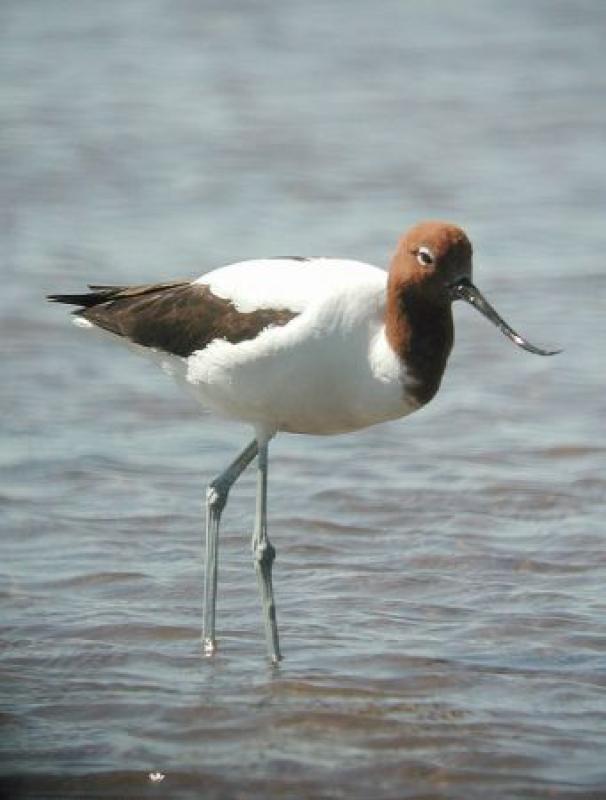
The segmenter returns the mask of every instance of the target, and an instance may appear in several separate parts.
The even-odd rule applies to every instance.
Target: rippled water
[[[581,2],[361,2],[152,2],[90,3],[5,0],[0,6],[2,97],[0,220],[2,351],[0,751],[1,795],[12,798],[453,798],[606,798],[606,614],[604,382],[606,127],[606,8],[600,0]],[[457,342],[441,392],[427,409],[401,422],[330,440],[282,436],[271,446],[271,536],[278,550],[275,583],[285,660],[277,670],[267,665],[249,539],[254,501],[254,474],[243,476],[224,517],[218,624],[221,650],[212,661],[200,657],[203,487],[245,443],[248,431],[200,414],[161,374],[126,350],[69,326],[65,309],[44,304],[43,294],[95,282],[139,282],[191,275],[240,258],[288,253],[345,255],[385,265],[400,230],[426,216],[449,218],[467,227],[476,247],[476,281],[506,318],[536,343],[566,348],[558,358],[540,359],[518,351],[468,307],[456,308]]]

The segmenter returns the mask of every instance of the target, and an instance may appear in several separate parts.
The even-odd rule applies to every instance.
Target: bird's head
[[[483,296],[472,281],[472,245],[464,231],[453,224],[437,221],[425,221],[413,226],[400,240],[390,268],[390,282],[396,284],[400,291],[408,292],[439,306],[449,306],[454,300],[463,299],[475,308],[494,324],[501,332],[517,345],[530,352],[541,355],[551,355],[561,352],[541,349],[529,343],[509,326]]]

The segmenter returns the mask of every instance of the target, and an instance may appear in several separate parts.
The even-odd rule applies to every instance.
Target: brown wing
[[[186,356],[205,347],[215,339],[224,339],[232,343],[253,339],[269,325],[286,325],[297,314],[287,309],[261,309],[248,313],[239,312],[231,301],[215,296],[206,285],[188,282],[174,282],[133,287],[89,286],[91,293],[79,295],[50,295],[49,300],[83,306],[75,314],[106,330],[144,346],[155,348],[180,356]]]

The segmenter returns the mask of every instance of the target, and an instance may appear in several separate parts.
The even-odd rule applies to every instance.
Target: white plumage
[[[211,272],[194,282],[209,286],[213,294],[232,302],[238,311],[245,313],[263,309],[286,309],[299,314],[286,325],[268,327],[254,339],[233,344],[219,337],[205,348],[187,357],[181,365],[173,363],[173,371],[192,388],[202,405],[222,415],[252,423],[258,436],[267,439],[278,431],[314,434],[333,434],[351,431],[401,416],[414,410],[418,405],[405,394],[405,368],[385,339],[384,320],[387,274],[381,269],[360,262],[319,258],[302,261],[291,259],[259,260],[238,263]]]

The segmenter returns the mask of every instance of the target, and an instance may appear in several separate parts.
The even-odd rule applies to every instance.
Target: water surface
[[[206,2],[37,3],[7,0],[0,9],[2,92],[0,223],[2,358],[0,705],[0,783],[10,798],[398,798],[601,798],[606,796],[606,639],[604,310],[606,63],[602,2],[385,2],[230,3]],[[249,431],[201,414],[158,370],[113,344],[70,326],[66,309],[44,304],[45,292],[79,290],[85,282],[130,283],[193,275],[240,258],[288,253],[344,255],[385,265],[401,229],[426,216],[450,218],[466,227],[475,244],[476,282],[508,320],[535,343],[565,348],[558,358],[540,359],[517,350],[468,307],[456,307],[457,343],[440,393],[428,408],[408,419],[349,436],[321,439],[282,435],[271,446],[270,533],[278,551],[275,584],[285,660],[276,671],[267,665],[249,540],[254,502],[254,474],[245,475],[232,494],[222,532],[219,613],[220,651],[212,661],[200,656],[202,505],[205,485],[245,443]]]

